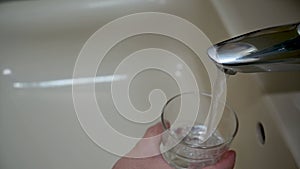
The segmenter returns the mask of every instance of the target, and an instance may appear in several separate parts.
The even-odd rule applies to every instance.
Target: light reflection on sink
[[[31,82],[15,82],[13,83],[13,87],[18,89],[35,88],[49,88],[60,87],[76,85],[80,85],[91,84],[96,83],[94,84],[101,83],[110,83],[113,81],[118,81],[126,79],[128,77],[125,75],[119,75],[113,74],[115,75],[99,76],[91,77],[81,78],[63,79],[47,81]]]

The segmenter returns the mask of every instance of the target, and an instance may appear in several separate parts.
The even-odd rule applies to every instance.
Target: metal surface
[[[216,65],[226,73],[232,75],[238,72],[248,73],[257,72],[286,71],[300,71],[300,23],[293,24],[269,28],[248,33],[225,41],[219,43],[213,46],[208,49],[208,53],[211,58],[216,64]]]

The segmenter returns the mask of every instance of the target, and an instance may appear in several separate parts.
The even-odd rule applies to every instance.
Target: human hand
[[[163,158],[161,154],[159,149],[160,145],[161,137],[153,137],[157,136],[163,132],[163,128],[161,123],[157,123],[157,124],[148,128],[145,133],[143,138],[154,138],[152,139],[144,139],[140,140],[137,144],[127,155],[128,157],[123,157],[117,161],[113,168],[114,169],[173,169]],[[235,161],[235,156],[236,156],[234,151],[230,150],[225,153],[224,154],[221,159],[217,164],[203,168],[204,169],[233,169]],[[144,157],[146,158],[128,158],[130,157]],[[150,156],[154,154],[158,154],[154,156]]]

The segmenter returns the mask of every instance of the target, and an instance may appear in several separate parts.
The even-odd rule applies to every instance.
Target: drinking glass
[[[222,115],[217,127],[211,135],[205,139],[204,135],[207,130],[205,120],[211,107],[210,104],[218,104],[216,103],[211,103],[212,96],[208,94],[190,93],[184,93],[186,94],[181,94],[174,97],[169,100],[164,107],[161,116],[161,120],[165,131],[162,136],[162,141],[160,147],[163,158],[172,166],[177,169],[184,169],[188,168],[197,169],[214,164],[219,161],[223,153],[227,151],[238,130],[238,120],[234,111],[227,105],[223,101],[224,107],[224,111],[218,115]],[[189,110],[189,104],[200,103],[197,109],[198,113],[195,117],[189,112],[196,110],[194,109]],[[185,110],[181,109],[183,100],[187,100],[187,104]],[[199,100],[195,99],[199,97]]]

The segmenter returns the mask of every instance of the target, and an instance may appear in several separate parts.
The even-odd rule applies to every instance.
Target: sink
[[[129,0],[73,1],[65,0],[57,2],[42,1],[0,1],[0,8],[0,123],[0,168],[5,169],[13,168],[32,169],[42,168],[46,169],[59,168],[67,169],[94,168],[111,168],[119,157],[101,148],[87,134],[83,129],[75,111],[72,96],[72,80],[75,63],[81,49],[90,36],[104,25],[115,19],[131,14],[145,12],[158,12],[172,14],[188,20],[202,30],[213,44],[246,32],[278,24],[292,23],[300,20],[299,7],[299,2],[295,0],[279,1],[275,3],[269,0],[263,2],[256,0],[250,2],[238,0],[231,0],[224,2],[216,0],[211,1],[193,0],[186,2],[179,0]],[[299,96],[300,90],[299,73],[273,73],[271,74],[239,74],[229,77],[227,95],[227,100],[237,113],[240,123],[239,132],[231,147],[237,151],[236,169],[263,169],[284,168],[295,169],[300,167],[299,145],[300,137],[298,133],[300,112],[299,103]],[[110,76],[123,58],[133,52],[150,46],[164,49],[176,53],[189,62],[204,66],[188,59],[196,57],[191,50],[176,40],[152,34],[131,37],[119,43],[109,52],[97,71],[98,81],[95,86],[96,98],[99,106],[104,108],[104,117],[116,130],[127,135],[135,137],[142,136],[146,128],[158,121],[157,119],[150,123],[133,125],[119,115],[113,105],[110,94]],[[137,76],[130,87],[131,102],[139,109],[144,110],[149,107],[148,94],[154,89],[160,89],[164,91],[167,99],[178,93],[178,86],[174,85],[174,80],[166,74],[156,70],[151,70]],[[205,69],[196,67],[197,75],[207,80],[201,82],[202,90],[210,90]],[[94,79],[77,79],[77,83],[86,84]],[[100,129],[99,133],[105,136],[105,129]],[[81,96],[86,98],[86,93],[82,92]]]

